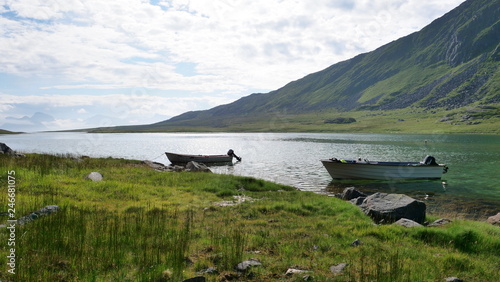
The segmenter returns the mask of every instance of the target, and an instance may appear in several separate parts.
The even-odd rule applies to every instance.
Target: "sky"
[[[203,110],[231,102],[254,93],[266,93],[307,75],[376,48],[419,30],[459,5],[463,0],[213,0],[100,0],[0,0],[0,129],[19,131],[60,130],[105,126],[156,123],[191,110]]]

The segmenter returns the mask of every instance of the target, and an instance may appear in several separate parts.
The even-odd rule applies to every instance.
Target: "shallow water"
[[[500,211],[500,179],[498,172],[500,157],[500,135],[464,135],[378,134],[292,133],[155,133],[127,134],[49,133],[34,133],[18,135],[0,135],[0,141],[21,152],[27,152],[85,155],[96,157],[116,157],[141,160],[150,160],[169,164],[164,151],[192,154],[220,154],[232,149],[244,160],[231,166],[220,166],[212,167],[213,172],[257,177],[293,186],[303,190],[329,194],[340,192],[343,188],[353,186],[368,193],[377,191],[408,194],[416,198],[426,201],[431,212],[439,212],[483,218]],[[378,161],[421,161],[427,155],[433,155],[439,163],[445,163],[449,168],[449,172],[443,176],[442,181],[339,181],[333,182],[319,160],[332,157],[350,159],[360,158]]]

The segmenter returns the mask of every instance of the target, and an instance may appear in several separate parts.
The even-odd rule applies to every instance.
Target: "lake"
[[[431,213],[445,213],[451,216],[464,216],[470,218],[483,219],[500,211],[500,179],[498,170],[500,158],[500,135],[458,135],[389,134],[307,133],[138,133],[110,134],[64,133],[36,133],[16,135],[0,135],[0,140],[18,152],[85,155],[93,157],[111,157],[153,161],[169,164],[164,152],[171,152],[191,154],[224,154],[232,148],[243,160],[231,166],[216,166],[211,168],[213,172],[255,177],[293,186],[303,190],[327,194],[339,193],[346,187],[355,187],[370,194],[376,191],[395,193],[403,193],[426,202]],[[441,181],[405,181],[401,182],[389,181],[333,181],[321,164],[320,159],[335,158],[355,159],[360,158],[377,161],[421,161],[427,155],[433,155],[439,163],[444,163],[450,168]]]

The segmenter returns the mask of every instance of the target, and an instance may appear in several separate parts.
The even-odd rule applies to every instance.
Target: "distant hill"
[[[230,104],[218,106],[208,110],[188,112],[159,123],[148,125],[116,128],[116,130],[151,131],[165,131],[177,129],[189,130],[189,128],[231,128],[231,122],[250,123],[268,118],[277,113],[285,113],[289,115],[310,115],[314,113],[334,112],[347,114],[351,112],[391,110],[406,110],[410,111],[439,109],[443,111],[449,111],[469,106],[478,106],[482,109],[489,109],[489,116],[499,114],[496,106],[500,101],[500,74],[499,67],[500,53],[500,0],[468,0],[421,30],[385,45],[371,52],[362,54],[290,83],[279,89],[265,94],[257,93],[242,98]]]

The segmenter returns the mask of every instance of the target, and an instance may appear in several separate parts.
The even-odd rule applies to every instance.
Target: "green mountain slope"
[[[500,72],[499,67],[500,53],[500,0],[469,0],[419,31],[385,45],[373,51],[333,65],[321,71],[308,75],[301,79],[291,82],[279,89],[266,94],[253,94],[226,105],[222,105],[205,111],[197,111],[185,113],[165,121],[151,125],[130,127],[129,130],[146,131],[160,131],[191,127],[230,128],[233,122],[250,123],[265,119],[277,112],[289,115],[304,115],[326,112],[352,112],[409,109],[436,109],[451,110],[473,105],[493,105],[500,102]]]

